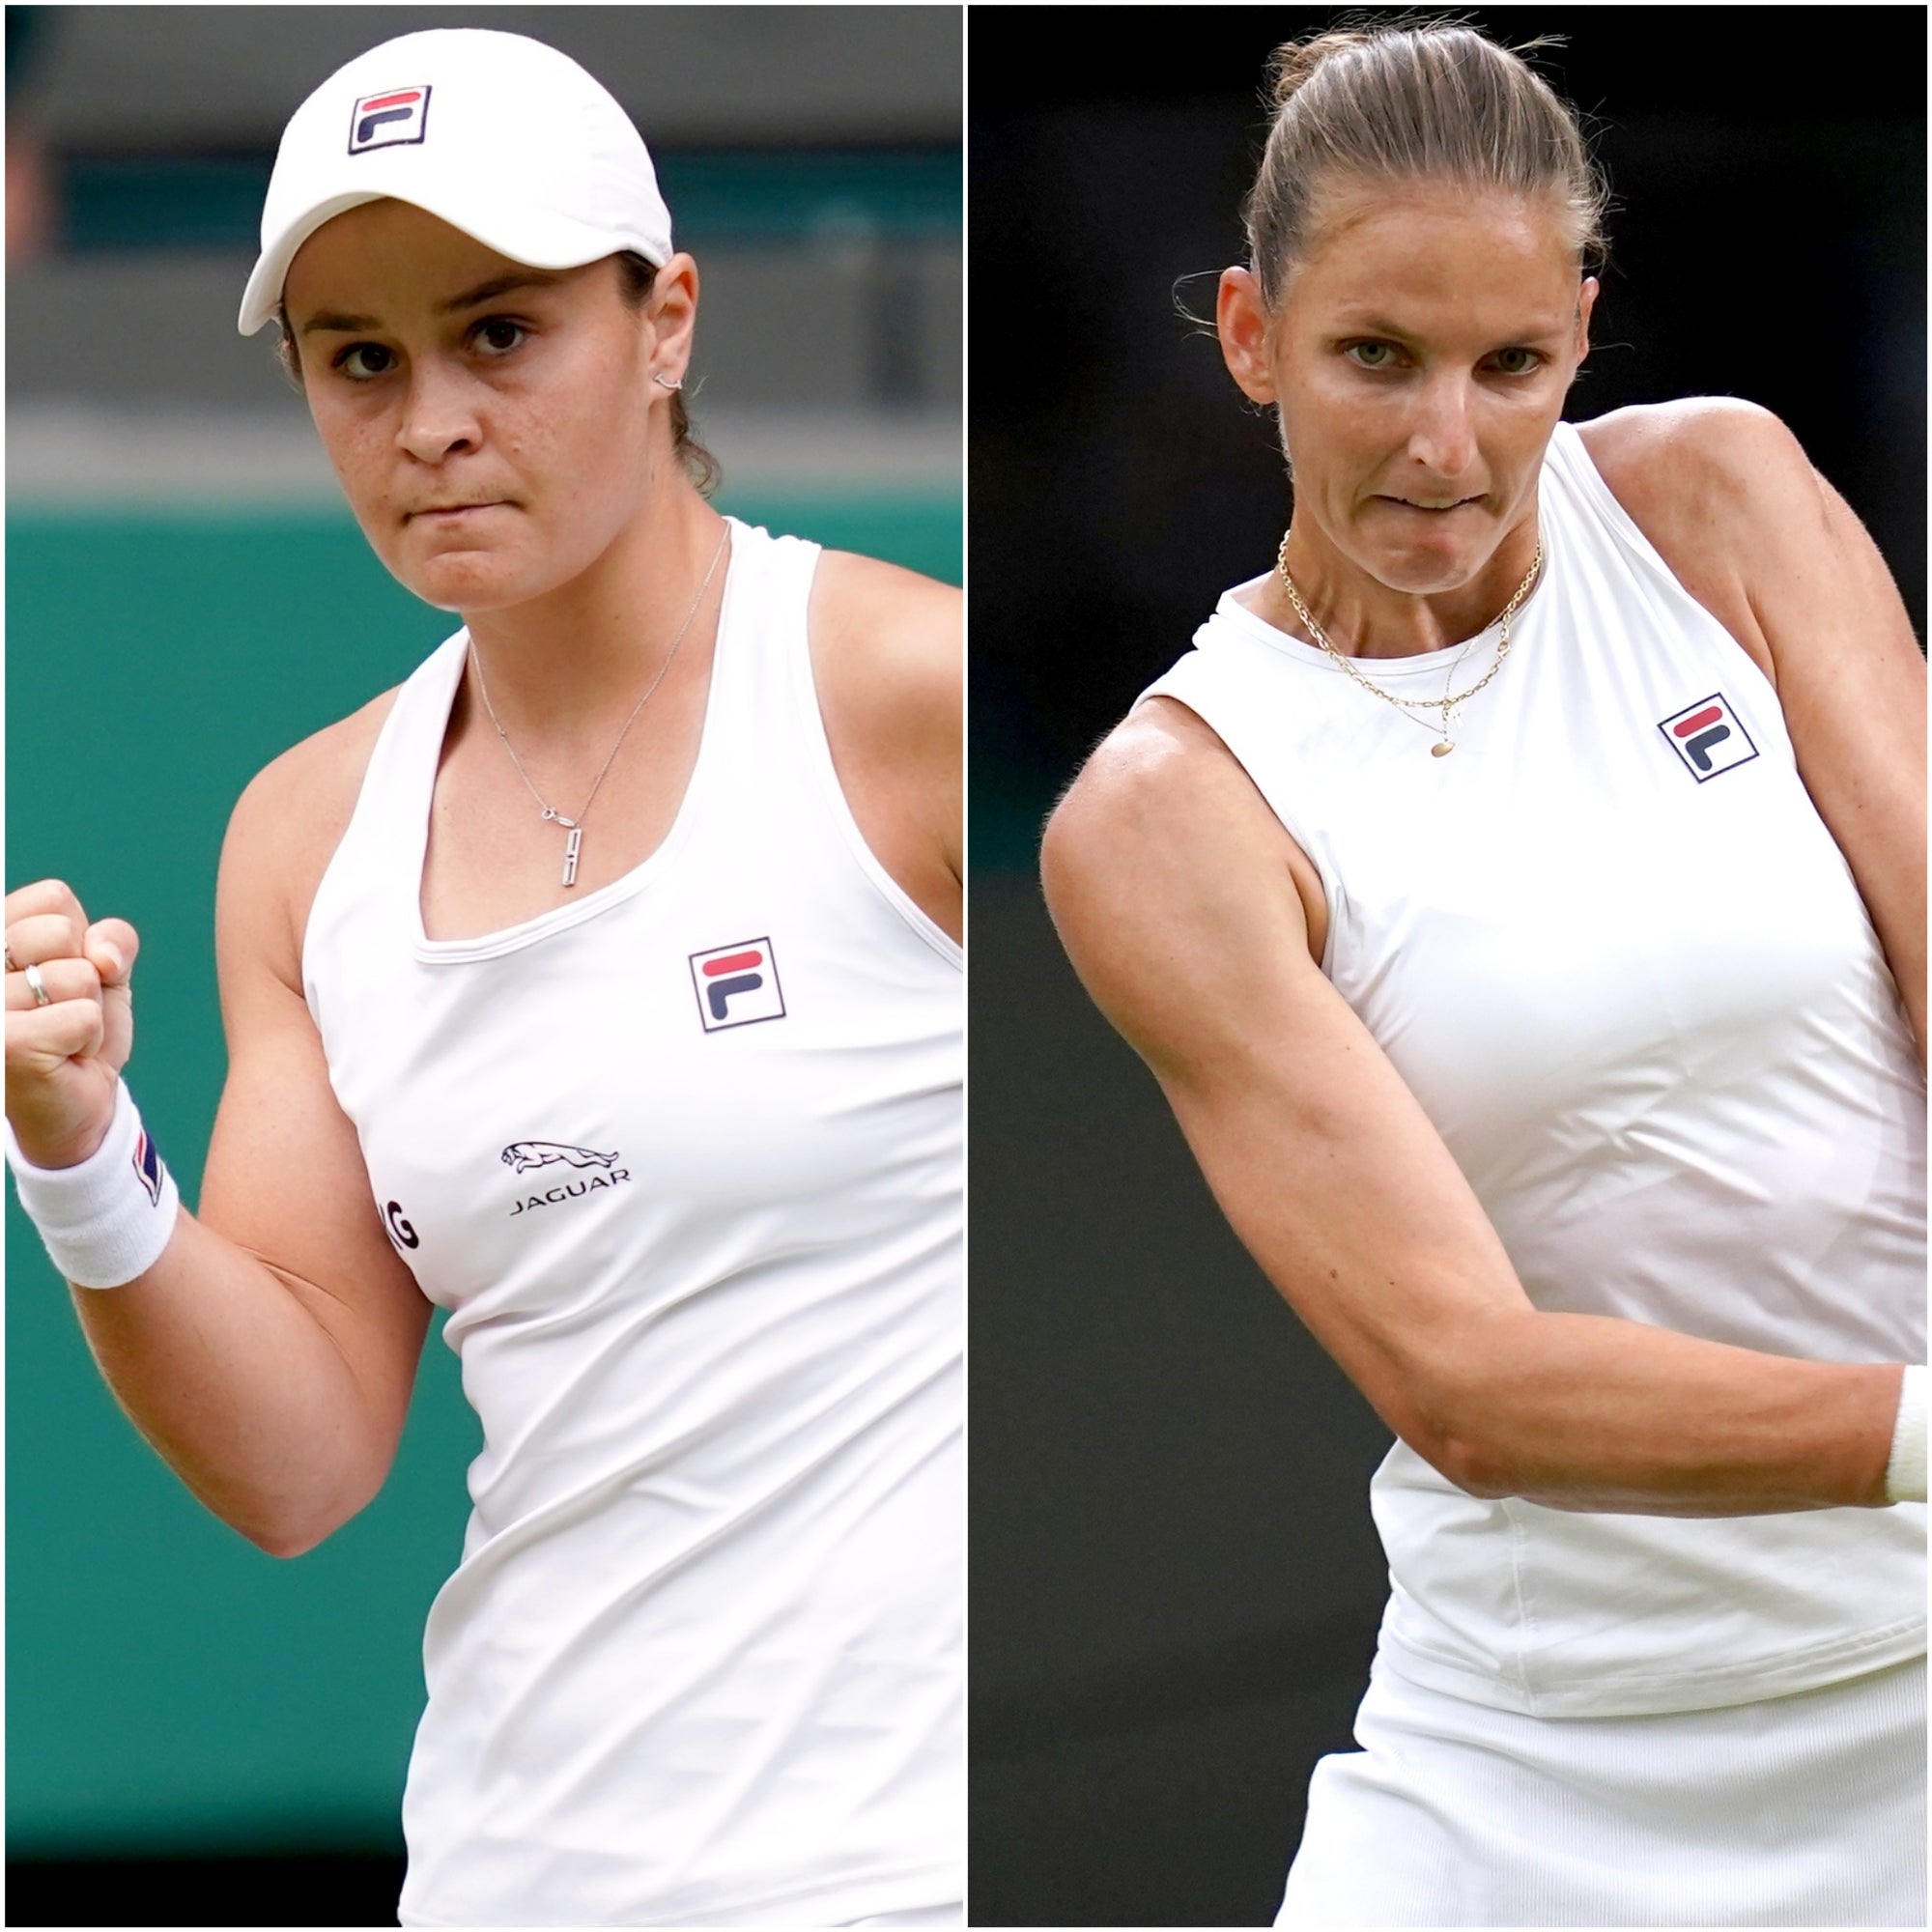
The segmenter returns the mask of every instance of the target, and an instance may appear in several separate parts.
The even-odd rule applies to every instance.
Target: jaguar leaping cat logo
[[[500,1159],[520,1174],[556,1163],[566,1163],[578,1169],[598,1166],[611,1169],[619,1156],[617,1152],[604,1153],[586,1148],[539,1140],[526,1140],[511,1144],[503,1150]]]

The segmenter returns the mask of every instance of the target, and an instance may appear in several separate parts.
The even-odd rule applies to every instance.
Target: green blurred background
[[[430,1598],[457,1557],[466,1508],[461,1471],[477,1439],[450,1354],[432,1340],[398,1467],[377,1504],[318,1550],[291,1565],[269,1558],[206,1514],[139,1440],[94,1372],[61,1284],[10,1193],[8,1204],[8,1824],[11,1854],[390,1837],[421,1688],[418,1639]],[[229,810],[250,776],[280,751],[401,679],[453,626],[407,593],[378,564],[345,511],[245,517],[232,511],[198,514],[15,513],[7,518],[8,881],[62,876],[94,916],[127,916],[142,934],[131,1087],[190,1204],[225,1068],[211,948],[215,867]],[[726,491],[721,505],[751,521],[960,580],[959,498],[763,497]]]
[[[746,520],[961,582],[959,18],[917,8],[102,8],[8,9],[7,884],[63,876],[94,916],[124,915],[142,934],[130,1085],[191,1206],[225,1068],[213,957],[213,880],[229,810],[251,775],[282,750],[401,680],[456,624],[391,581],[354,526],[266,339],[239,339],[232,322],[274,142],[289,112],[336,64],[380,40],[425,25],[491,25],[532,34],[575,55],[620,97],[651,142],[680,235],[704,272],[694,421],[725,471],[719,505]],[[459,1556],[476,1432],[437,1318],[397,1466],[378,1501],[315,1552],[278,1563],[209,1516],[137,1436],[96,1374],[61,1283],[10,1193],[6,1208],[9,1923],[393,1923],[402,1782],[423,1694],[419,1641],[430,1600]]]

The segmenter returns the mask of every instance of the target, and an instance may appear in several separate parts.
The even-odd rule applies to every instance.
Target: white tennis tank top
[[[1322,968],[1406,1080],[1474,1188],[1537,1308],[1617,1317],[1788,1357],[1851,1362],[1925,1359],[1924,1092],[1905,1013],[1849,868],[1800,781],[1776,695],[1747,654],[1684,589],[1599,476],[1575,428],[1561,424],[1549,444],[1539,490],[1546,569],[1517,619],[1503,669],[1456,720],[1453,753],[1431,756],[1434,732],[1361,690],[1318,649],[1275,630],[1227,595],[1180,663],[1150,689],[1186,704],[1218,733],[1320,872],[1330,915]],[[1925,1509],[1918,1505],[1717,1519],[1587,1514],[1468,1496],[1399,1440],[1372,1479],[1371,1500],[1392,1577],[1380,1645],[1388,1666],[1427,1685],[1535,1716],[1620,1715],[1719,1706],[1806,1690],[1923,1652]],[[1439,697],[1453,650],[1372,664],[1375,680],[1413,697]],[[1494,629],[1479,637],[1455,677],[1463,689],[1496,662]]]
[[[321,884],[305,936],[305,985],[337,1096],[358,1132],[375,1202],[425,1294],[440,1308],[483,1433],[462,1561],[432,1606],[423,1648],[429,1694],[407,1781],[405,1925],[836,1924],[962,1897],[961,997],[958,949],[906,896],[867,849],[838,783],[813,693],[805,616],[818,548],[734,523],[707,713],[688,791],[663,846],[630,874],[561,908],[481,939],[427,940],[418,905],[433,784],[469,639],[459,632],[404,684],[374,750],[352,822]]]

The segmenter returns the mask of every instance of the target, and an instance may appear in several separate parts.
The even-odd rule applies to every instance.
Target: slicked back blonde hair
[[[1607,181],[1591,156],[1575,113],[1521,56],[1545,42],[1515,51],[1454,20],[1344,27],[1279,46],[1269,67],[1274,116],[1259,172],[1243,205],[1252,267],[1269,309],[1278,307],[1288,271],[1312,245],[1320,194],[1329,185],[1439,180],[1556,201],[1582,271],[1602,265]]]

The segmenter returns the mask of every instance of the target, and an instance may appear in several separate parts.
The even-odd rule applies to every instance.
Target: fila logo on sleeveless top
[[[785,1009],[769,937],[738,942],[689,956],[702,1024],[707,1033],[785,1016]]]
[[[348,152],[351,156],[388,146],[420,144],[425,140],[427,108],[431,90],[426,86],[391,89],[356,99],[351,121]]]
[[[1720,694],[1712,694],[1660,723],[1659,729],[1699,783],[1757,757],[1758,753],[1730,702]]]

